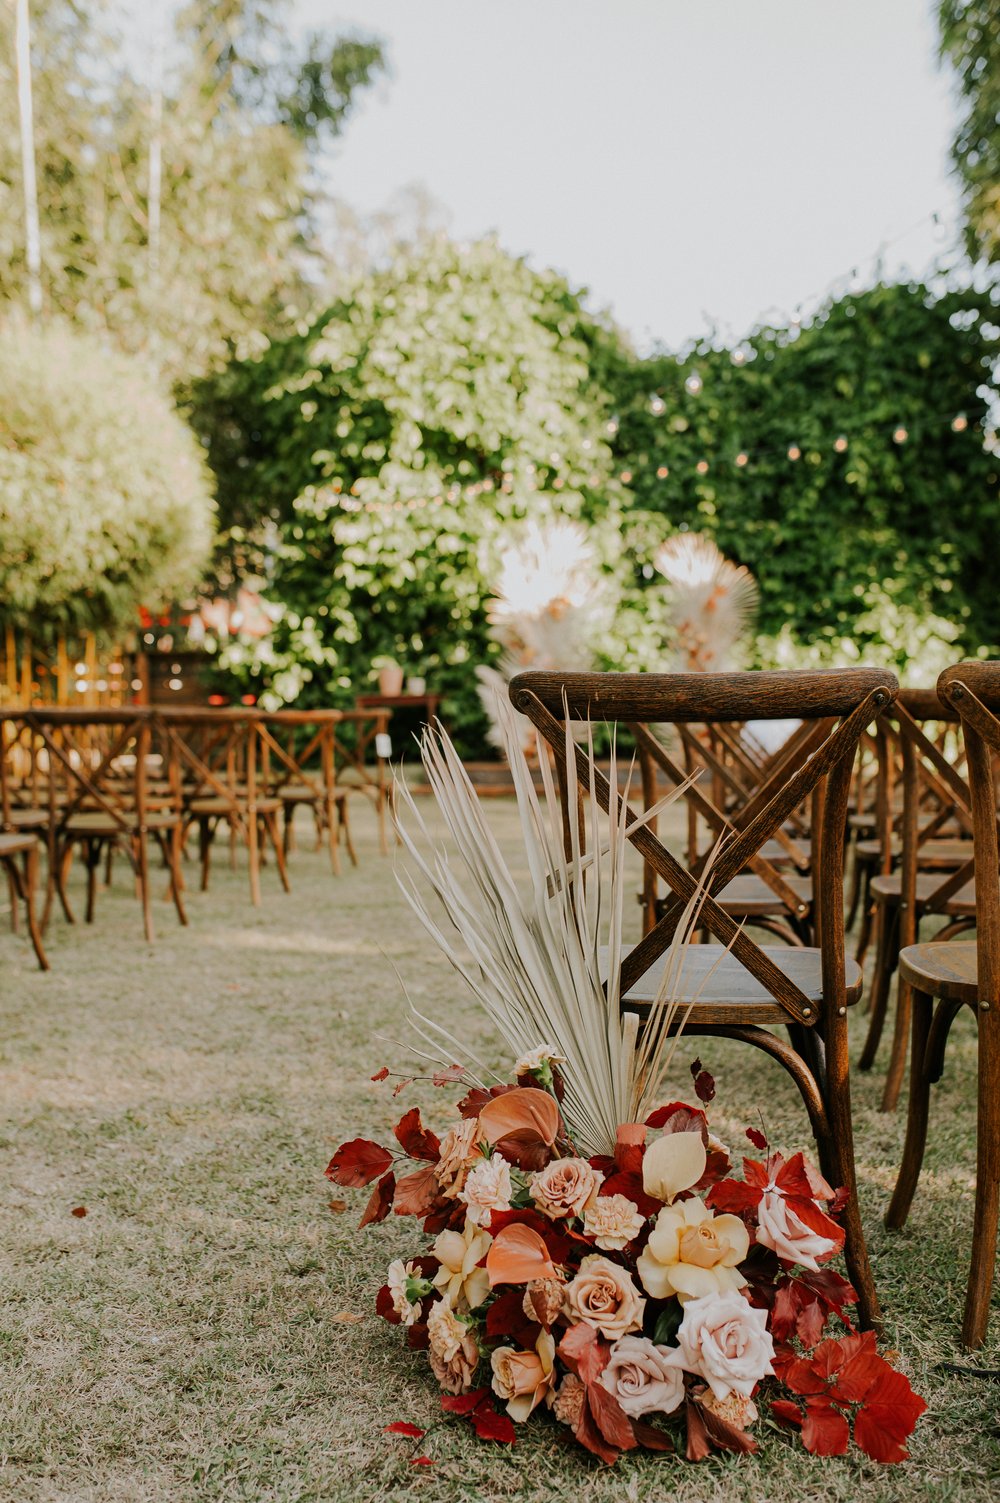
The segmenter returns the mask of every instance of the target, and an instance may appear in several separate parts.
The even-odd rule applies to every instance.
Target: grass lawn
[[[347,1214],[332,1213],[323,1167],[343,1136],[384,1136],[404,1106],[419,1104],[434,1126],[445,1127],[447,1093],[414,1085],[400,1101],[368,1079],[381,1064],[402,1065],[406,1056],[375,1034],[403,1037],[406,1006],[392,968],[396,965],[415,1001],[467,1035],[499,1065],[506,1063],[399,897],[366,805],[355,810],[362,865],[334,880],[325,859],[303,848],[292,856],[292,896],[281,894],[273,865],[264,872],[265,906],[251,909],[245,876],[218,862],[209,894],[190,893],[190,928],[180,930],[167,903],[156,901],[157,943],[147,946],[123,864],[90,929],[54,918],[47,937],[53,972],[39,975],[26,942],[0,925],[0,1280],[0,1499],[28,1503],[110,1503],[411,1498],[431,1503],[484,1499],[713,1500],[995,1499],[1000,1493],[998,1386],[938,1372],[940,1361],[961,1360],[957,1338],[971,1231],[975,1060],[971,1019],[957,1023],[945,1080],[938,1089],[927,1164],[908,1230],[890,1236],[880,1226],[899,1158],[903,1120],[878,1114],[879,1074],[856,1078],[856,1121],[863,1202],[891,1345],[931,1408],[916,1430],[909,1464],[881,1469],[861,1458],[813,1462],[789,1434],[760,1426],[761,1455],[688,1467],[673,1457],[625,1459],[611,1472],[564,1444],[560,1429],[540,1419],[512,1451],[476,1442],[464,1424],[443,1426],[421,1444],[437,1465],[412,1468],[413,1444],[381,1433],[395,1419],[434,1424],[440,1412],[431,1372],[371,1310],[389,1259],[414,1251],[415,1222],[392,1220],[357,1236],[354,1228],[368,1192],[346,1192]],[[760,1109],[778,1146],[808,1146],[808,1123],[779,1067],[738,1046],[701,1040],[698,1048],[719,1082],[713,1127],[736,1146]],[[495,799],[490,810],[505,849],[517,849],[512,804]],[[992,1340],[977,1361],[1000,1367],[1000,1309],[994,1312]],[[687,1093],[692,1047],[681,1049],[677,1093]]]

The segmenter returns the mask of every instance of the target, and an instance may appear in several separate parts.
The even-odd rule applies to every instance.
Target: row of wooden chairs
[[[998,859],[996,759],[1000,758],[1000,666],[976,663],[949,669],[934,692],[899,691],[893,675],[872,670],[710,675],[522,674],[510,684],[511,701],[534,723],[555,762],[563,794],[568,844],[585,838],[587,823],[577,805],[589,788],[606,811],[620,811],[621,788],[612,788],[578,736],[567,739],[567,722],[585,720],[627,728],[638,751],[643,805],[649,810],[667,783],[681,787],[688,813],[686,849],[674,851],[652,823],[627,815],[628,836],[643,859],[644,936],[624,956],[619,984],[624,1006],[642,1015],[657,992],[666,952],[686,903],[701,881],[708,890],[701,917],[706,942],[689,950],[680,984],[687,1032],[732,1037],[769,1054],[788,1071],[803,1097],[825,1176],[849,1189],[845,1254],[865,1325],[878,1323],[878,1303],[856,1200],[847,1015],[862,993],[862,966],[845,952],[844,875],[847,841],[876,840],[876,870],[865,882],[878,936],[872,1013],[862,1064],[870,1066],[887,1011],[891,971],[899,974],[894,1040],[883,1105],[895,1104],[910,1043],[911,1077],[907,1144],[886,1223],[899,1227],[908,1213],[926,1140],[931,1083],[941,1075],[948,1027],[964,1005],[979,1018],[978,1174],[973,1245],[962,1339],[971,1347],[984,1340],[993,1276],[1000,1184],[1000,863]],[[790,717],[801,723],[776,754],[748,751],[745,723]],[[942,931],[932,944],[917,943],[920,918],[937,919]],[[954,938],[975,929],[975,941]]]
[[[132,707],[117,709],[33,709],[4,713],[0,722],[0,859],[7,873],[14,921],[23,905],[40,966],[48,966],[41,937],[56,899],[69,923],[75,922],[67,880],[75,854],[80,853],[87,873],[86,919],[93,921],[102,862],[109,881],[113,855],[123,853],[134,872],[147,940],[154,938],[149,863],[150,845],[159,850],[179,922],[186,923],[183,860],[189,835],[197,833],[201,889],[208,887],[213,846],[220,831],[228,831],[231,862],[239,841],[246,846],[251,902],[261,903],[261,866],[269,850],[284,888],[289,891],[288,856],[294,842],[296,810],[311,811],[318,848],[326,845],[334,872],[340,873],[342,839],[352,864],[357,862],[349,815],[351,793],[367,796],[376,810],[382,851],[388,850],[387,813],[390,803],[386,712],[177,710]],[[48,869],[43,913],[35,916],[39,842],[47,849]]]

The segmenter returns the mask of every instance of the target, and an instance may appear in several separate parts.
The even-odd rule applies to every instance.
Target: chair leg
[[[967,1348],[981,1347],[986,1333],[994,1275],[1000,1198],[1000,1036],[995,1013],[981,1004],[979,1012],[977,1139],[977,1178],[970,1271],[962,1330],[962,1341]]]
[[[861,902],[861,924],[855,958],[857,964],[863,965],[867,955],[872,936],[873,922],[876,916],[875,911],[875,905],[870,896],[870,869],[866,869],[864,876],[863,891]]]
[[[340,823],[344,833],[346,847],[351,864],[356,867],[358,863],[358,859],[352,836],[349,814],[349,803],[346,797],[341,807]],[[383,847],[382,854],[387,854],[387,847]]]
[[[897,1230],[905,1224],[919,1177],[925,1149],[929,1115],[931,1076],[928,1046],[931,1034],[933,1003],[930,995],[911,989],[911,1060],[907,1128],[901,1164],[896,1184],[885,1219],[886,1226]]]
[[[259,825],[257,812],[253,810],[248,812],[246,819],[246,836],[248,852],[249,875],[252,905],[256,907],[260,906],[261,898],[259,874],[260,861],[259,848]],[[235,833],[235,827],[231,826],[231,841]]]
[[[148,857],[148,839],[144,830],[140,830],[136,835],[134,841],[134,861],[142,906],[145,938],[150,944],[155,938],[150,896],[149,866]]]
[[[863,1329],[880,1330],[881,1320],[877,1294],[866,1243],[858,1198],[854,1151],[850,1088],[850,1062],[845,1008],[843,1015],[839,1012],[829,1022],[826,1038],[826,1106],[830,1129],[830,1155],[834,1186],[844,1186],[849,1194],[844,1212],[845,1242],[844,1253],[848,1276],[859,1297],[858,1309],[859,1323]]]
[[[896,1111],[905,1071],[910,1030],[912,1006],[912,990],[900,977],[897,982],[896,1009],[889,1064],[884,1083],[880,1111],[891,1114]]]
[[[13,861],[9,862],[4,862],[7,877],[11,932],[15,935],[19,934],[19,901],[20,895],[18,891],[17,876]]]
[[[35,896],[37,884],[38,858],[38,849],[35,845],[31,850],[25,853],[23,885],[28,929],[40,968],[45,972],[51,968],[43,946],[41,934],[35,912]]]
[[[85,916],[85,922],[91,924],[94,919],[96,904],[97,870],[100,859],[100,842],[93,840],[88,840],[85,844],[85,863],[87,871],[87,896]]]
[[[274,848],[280,877],[285,893],[290,892],[290,885],[285,854],[278,827],[277,816],[273,811],[264,815],[264,826]]]
[[[76,922],[75,917],[69,902],[67,887],[67,880],[73,857],[73,840],[68,838],[55,863],[55,878],[56,888],[65,917],[68,923],[72,924]]]
[[[881,903],[877,920],[878,930],[878,941],[871,993],[871,1013],[868,1032],[859,1062],[859,1068],[863,1071],[869,1070],[873,1065],[881,1038],[886,1015],[892,974],[895,964],[896,941],[898,933],[898,907]]]
[[[203,893],[208,889],[211,858],[211,849],[214,833],[210,820],[207,816],[201,816],[199,820],[199,855],[201,870],[200,889]]]
[[[327,803],[325,816],[326,820],[326,833],[333,874],[339,876],[341,872],[341,865],[339,847],[339,805],[332,800]]]
[[[164,862],[170,875],[169,894],[174,903],[180,923],[186,926],[188,921],[183,902],[179,850],[179,825],[167,832],[156,831],[156,837]]]
[[[848,900],[848,911],[845,926],[848,931],[853,927],[857,914],[862,892],[862,870],[863,864],[857,854],[857,849],[855,844],[852,865],[852,876],[850,892]]]

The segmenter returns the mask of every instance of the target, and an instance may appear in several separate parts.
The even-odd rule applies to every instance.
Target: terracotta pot
[[[391,697],[401,695],[404,679],[404,671],[399,665],[393,665],[380,668],[378,677],[379,691],[383,696]]]

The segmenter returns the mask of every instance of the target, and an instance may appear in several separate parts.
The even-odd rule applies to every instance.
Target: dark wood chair
[[[971,1259],[961,1339],[968,1348],[979,1347],[985,1338],[995,1266],[1000,1194],[1000,853],[998,849],[997,798],[994,765],[1000,751],[1000,663],[969,662],[948,669],[938,678],[937,693],[944,704],[951,706],[961,722],[965,746],[974,842],[976,940],[916,944],[904,947],[899,956],[899,977],[910,989],[912,1001],[911,1060],[907,1129],[902,1164],[885,1222],[892,1229],[906,1222],[918,1181],[926,1143],[932,1084],[942,1077],[949,1028],[963,1007],[972,1009],[978,1024],[977,1173]]]
[[[831,723],[807,759],[788,773],[779,768],[741,808],[730,811],[725,840],[706,876],[706,862],[679,860],[653,832],[631,820],[626,825],[629,840],[670,890],[656,925],[624,957],[620,981],[624,1006],[641,1014],[655,997],[667,950],[685,906],[704,875],[708,890],[699,921],[715,942],[690,946],[680,981],[687,1032],[736,1038],[771,1055],[790,1073],[805,1103],[824,1174],[851,1192],[845,1216],[847,1266],[860,1298],[860,1317],[867,1326],[878,1322],[878,1305],[857,1202],[850,1095],[847,1010],[862,994],[861,971],[844,957],[843,847],[853,764],[860,734],[891,702],[899,687],[891,673],[864,669],[845,671],[670,675],[524,673],[512,680],[509,693],[514,707],[528,717],[552,750],[563,791],[567,836],[582,811],[566,808],[567,719],[639,726],[790,718]],[[812,833],[817,874],[817,947],[759,946],[717,901],[719,894],[816,790],[818,817]],[[603,810],[620,810],[619,798],[578,740],[571,747],[582,788],[593,787]],[[788,1040],[774,1030],[788,1029]]]
[[[21,726],[0,716],[0,865],[6,873],[10,902],[11,926],[16,934],[19,928],[19,904],[23,903],[29,933],[40,968],[47,971],[50,967],[43,944],[35,907],[38,874],[39,830],[38,824],[16,826],[12,817],[13,812],[10,795],[8,753],[20,738]]]

